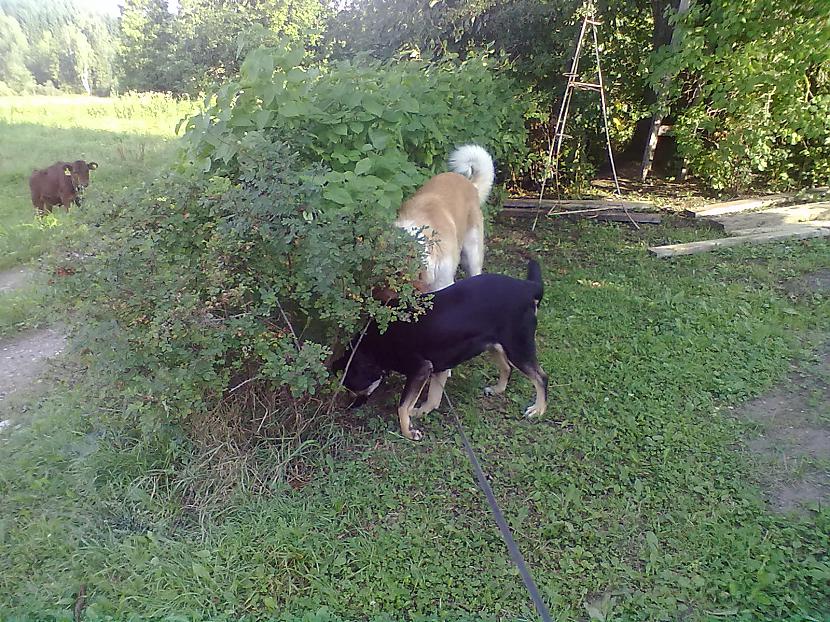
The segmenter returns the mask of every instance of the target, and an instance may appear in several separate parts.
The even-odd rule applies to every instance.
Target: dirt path
[[[13,392],[31,386],[45,371],[49,359],[60,353],[65,345],[65,335],[51,328],[26,331],[0,341],[0,403]]]
[[[30,388],[37,384],[47,368],[49,359],[60,353],[65,345],[65,335],[56,327],[26,331],[0,339],[0,405],[12,394],[18,391]],[[0,295],[7,293],[28,283],[34,273],[31,269],[19,267],[0,273]],[[0,429],[10,422],[0,420]]]
[[[773,509],[784,512],[801,510],[813,503],[830,504],[830,342],[817,353],[817,360],[810,364],[793,369],[787,379],[767,394],[744,404],[737,410],[739,416],[759,424],[761,431],[760,435],[749,440],[748,447],[757,457],[765,474],[762,478],[768,503]],[[785,290],[793,297],[830,294],[830,270],[821,270],[785,284]]]
[[[830,345],[820,353],[819,363],[792,372],[786,381],[766,395],[744,404],[739,410],[739,414],[761,425],[762,432],[758,437],[750,440],[748,446],[769,473],[764,477],[768,503],[773,509],[786,512],[799,509],[802,505],[814,502],[825,504],[830,502]]]
[[[18,267],[9,270],[0,272],[0,294],[10,291],[27,283],[34,273],[31,269]]]

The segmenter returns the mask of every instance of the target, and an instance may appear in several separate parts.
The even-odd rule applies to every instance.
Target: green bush
[[[315,395],[329,380],[324,364],[333,347],[360,329],[368,314],[383,323],[402,314],[373,300],[370,290],[378,284],[392,284],[409,300],[418,265],[407,236],[374,216],[375,205],[367,201],[353,202],[350,210],[326,210],[319,190],[323,169],[302,169],[295,154],[283,143],[254,143],[237,154],[241,173],[237,179],[211,175],[170,174],[98,209],[83,212],[88,225],[96,227],[92,251],[86,248],[83,260],[73,260],[67,294],[77,304],[90,347],[107,351],[91,358],[92,371],[117,376],[120,393],[129,396],[127,407],[116,414],[121,429],[133,429],[144,438],[162,437],[171,425],[190,428],[191,417],[215,409],[235,386],[285,399],[285,404]],[[107,356],[114,343],[122,344],[118,356]],[[274,425],[283,426],[277,413]]]
[[[287,140],[297,148],[304,163],[322,163],[330,169],[323,177],[323,197],[333,205],[349,209],[356,200],[376,203],[380,214],[390,218],[405,197],[429,175],[444,169],[446,158],[453,147],[473,141],[487,148],[506,172],[525,166],[526,142],[523,117],[529,103],[523,102],[509,80],[494,73],[491,59],[476,56],[461,63],[448,60],[436,64],[418,60],[382,63],[365,58],[337,62],[328,67],[306,69],[296,65],[304,58],[304,49],[287,47],[255,49],[243,62],[239,79],[221,87],[205,112],[187,122],[187,157],[204,172],[238,171],[237,155],[253,137],[264,135],[268,141]]]
[[[145,462],[179,466],[156,471],[197,480],[191,468],[194,447],[202,465],[217,460],[217,471],[227,472],[228,454],[243,463],[266,446],[290,453],[312,435],[317,414],[330,412],[338,393],[326,367],[333,354],[372,318],[382,326],[395,319],[409,319],[426,307],[411,285],[420,270],[420,251],[409,235],[391,225],[400,201],[432,170],[441,170],[451,147],[469,140],[484,144],[509,162],[516,162],[523,137],[521,108],[481,58],[461,65],[341,63],[323,70],[295,68],[303,50],[257,50],[245,60],[240,81],[223,86],[205,112],[188,120],[182,167],[131,192],[78,213],[93,235],[72,242],[56,263],[74,276],[63,281],[87,350],[88,374],[112,403],[104,422],[125,449],[150,452]],[[378,285],[399,291],[402,305],[392,309],[371,297]],[[188,495],[199,494],[187,483]]]
[[[675,109],[681,110],[675,129],[680,153],[689,159],[693,172],[707,181],[713,188],[739,192],[762,185],[781,187],[823,185],[830,182],[830,67],[830,30],[827,10],[819,3],[793,3],[782,0],[734,3],[721,0],[706,4],[694,4],[684,23],[685,36],[678,51],[665,50],[657,59],[656,82],[666,75],[678,77],[671,83]]]

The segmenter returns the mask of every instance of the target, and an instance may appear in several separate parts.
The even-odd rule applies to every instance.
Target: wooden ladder
[[[588,0],[583,7],[584,14],[570,70],[565,76],[567,81],[548,154],[548,164],[542,184],[540,195],[540,201],[544,197],[544,193],[549,171],[552,163],[558,192],[560,187],[559,164],[563,142],[566,137],[570,138],[565,131],[573,93],[577,90],[591,90],[599,93],[603,117],[608,155],[617,195],[621,193],[611,146],[608,124],[606,100],[601,69],[597,30],[597,26],[601,24],[595,17],[595,9],[592,0]],[[584,82],[579,80],[579,65],[583,51],[583,46],[589,27],[592,36],[596,66],[596,82]]]

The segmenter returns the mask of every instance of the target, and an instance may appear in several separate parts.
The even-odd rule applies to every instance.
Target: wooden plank
[[[563,214],[575,218],[590,219],[594,219],[602,221],[619,222],[631,222],[632,220],[637,223],[652,224],[659,224],[662,220],[660,215],[652,213],[630,212],[627,214],[622,210],[607,210],[599,212],[582,212],[578,211],[571,214]],[[540,213],[537,209],[529,208],[506,208],[499,212],[499,215],[534,218],[538,214],[542,216],[547,216],[544,208]]]
[[[757,212],[752,212],[741,214],[727,215],[714,218],[715,222],[721,225],[727,233],[733,234],[737,231],[751,229],[774,229],[793,224],[799,224],[817,220],[830,220],[830,201],[777,207]]]
[[[759,244],[790,239],[804,239],[830,236],[830,227],[816,227],[801,225],[791,225],[780,229],[761,233],[694,242],[654,247],[649,247],[649,253],[659,258],[663,258],[707,252],[721,248],[732,247],[747,244]]]
[[[769,206],[795,197],[795,194],[778,194],[764,197],[714,203],[695,208],[691,208],[684,210],[683,214],[689,217],[702,218],[732,213],[742,212]]]
[[[751,234],[766,233],[780,229],[783,227],[777,226],[765,227],[742,229],[734,230],[730,232],[730,235],[734,236],[753,235]],[[818,228],[830,228],[830,220],[815,220],[798,224],[800,226]]]
[[[647,202],[638,202],[598,199],[566,200],[556,200],[544,199],[540,202],[538,198],[511,198],[504,201],[503,206],[510,208],[534,208],[540,206],[544,209],[561,208],[573,208],[577,209],[582,208],[600,208],[615,209],[613,208],[634,210],[639,209],[655,209],[655,205]]]

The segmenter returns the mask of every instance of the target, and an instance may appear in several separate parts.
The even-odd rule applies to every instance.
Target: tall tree
[[[28,52],[28,42],[22,30],[16,20],[0,13],[0,80],[13,90],[18,91],[34,81],[24,62]]]
[[[176,14],[167,11],[167,0],[126,0],[122,14],[118,66],[123,87],[141,90],[160,90],[194,94],[207,89],[211,83],[222,80],[237,73],[242,58],[252,46],[282,37],[313,44],[326,10],[320,0],[181,0]]]
[[[120,78],[119,83],[122,89],[133,90],[176,91],[180,90],[180,80],[175,68],[177,64],[176,50],[175,17],[168,9],[168,0],[125,0],[120,21],[119,45],[116,57],[116,68]]]
[[[90,10],[88,6],[72,0],[0,0],[0,13],[15,22],[26,39],[25,65],[37,84],[52,84],[66,90],[107,93],[112,85],[112,72],[111,68],[113,52],[112,34],[116,23],[112,16]]]

